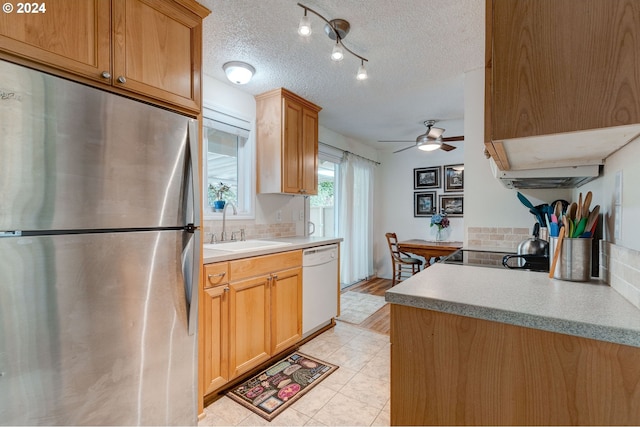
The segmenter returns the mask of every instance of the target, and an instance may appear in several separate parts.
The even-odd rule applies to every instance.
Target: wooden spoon
[[[590,204],[592,200],[592,192],[588,191],[586,195],[583,203],[582,212],[582,217],[585,218],[589,217],[590,213],[589,210]]]
[[[577,222],[578,221],[581,219],[582,215],[583,203],[582,194],[580,191],[578,202],[576,216],[574,216],[574,218]]]
[[[558,239],[555,250],[554,255],[549,273],[549,278],[553,278],[554,276],[555,270],[560,254],[565,233],[565,229],[567,229],[567,228],[566,224],[565,226],[561,228],[559,234]]]
[[[569,207],[568,211],[567,212],[568,217],[572,220],[576,220],[577,205],[574,201]]]
[[[597,222],[599,213],[600,207],[599,205],[596,205],[593,210],[589,214],[585,229],[585,231],[591,231],[593,225]]]

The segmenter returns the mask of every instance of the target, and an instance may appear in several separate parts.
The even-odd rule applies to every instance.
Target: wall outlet
[[[298,219],[299,221],[303,221],[305,220],[304,215],[304,210],[300,210],[299,213]]]
[[[282,222],[282,211],[280,210],[279,209],[276,213],[276,222]]]

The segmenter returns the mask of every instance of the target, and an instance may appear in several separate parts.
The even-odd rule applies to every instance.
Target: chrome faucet
[[[224,207],[222,213],[223,213],[223,217],[222,230],[220,241],[223,242],[227,240],[226,225],[226,211],[228,206],[231,205],[233,209],[233,215],[237,215],[237,210],[234,204],[230,202],[227,202]]]

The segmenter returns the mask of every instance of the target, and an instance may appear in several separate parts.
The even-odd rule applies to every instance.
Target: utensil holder
[[[557,262],[553,278],[568,281],[589,281],[591,278],[591,265],[592,261],[591,256],[592,238],[564,238],[562,244],[562,250]],[[557,237],[550,237],[550,260],[554,257],[558,239]]]

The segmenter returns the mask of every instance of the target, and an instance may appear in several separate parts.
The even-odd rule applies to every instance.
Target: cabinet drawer
[[[229,282],[229,262],[220,262],[222,263],[208,264],[204,265],[204,289],[225,284]]]
[[[276,271],[302,266],[302,250],[292,251],[270,255],[260,256],[233,261],[229,262],[230,280],[235,281],[266,274]]]

